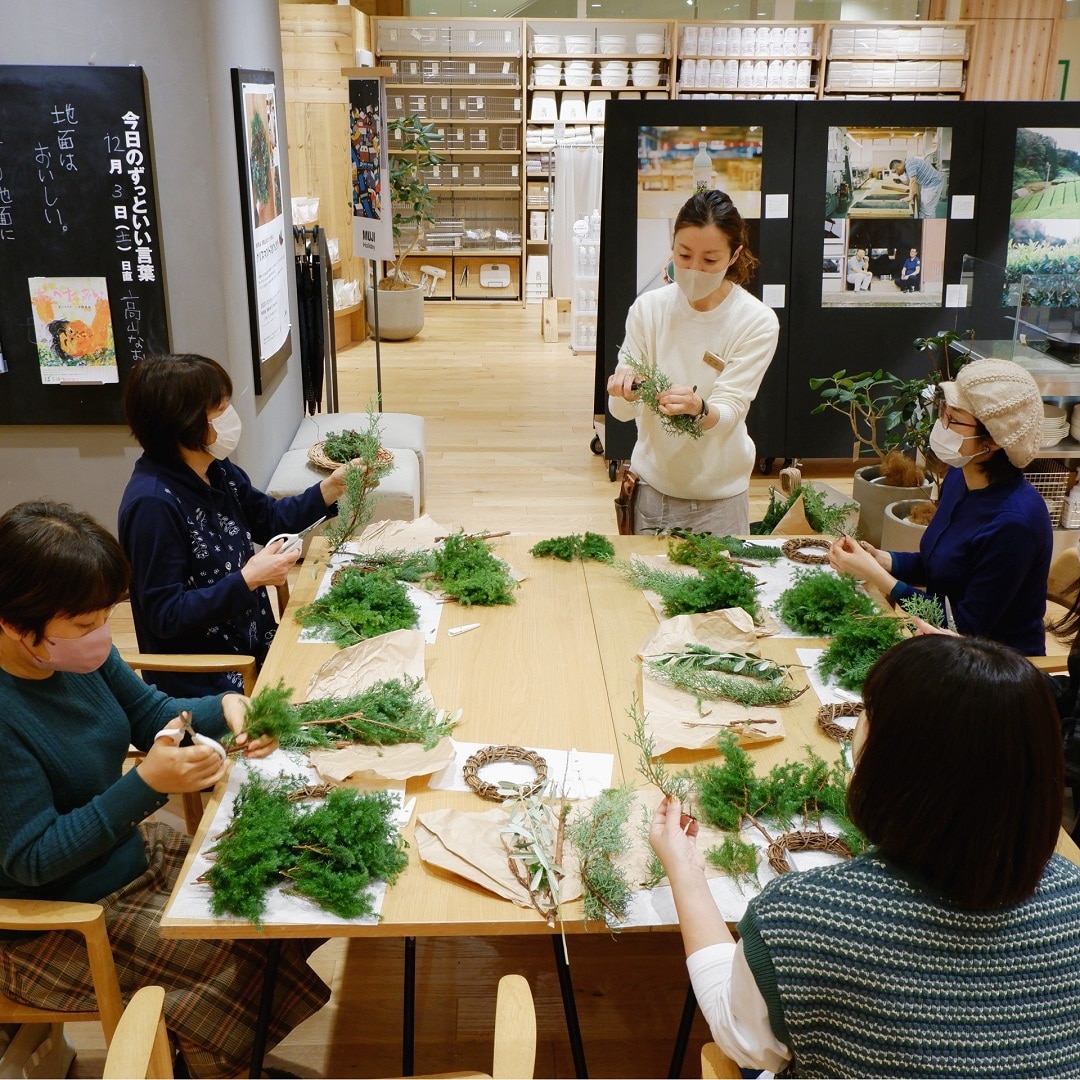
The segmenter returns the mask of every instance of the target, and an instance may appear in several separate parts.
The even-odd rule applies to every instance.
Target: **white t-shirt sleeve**
[[[723,943],[709,946],[687,957],[687,966],[696,997],[714,1040],[727,1055],[744,1067],[770,1070],[773,1074],[783,1068],[791,1058],[790,1048],[775,1038],[769,1020],[767,1007],[745,960],[742,944]]]

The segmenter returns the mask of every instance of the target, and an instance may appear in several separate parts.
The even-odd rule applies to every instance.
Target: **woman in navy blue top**
[[[133,368],[125,392],[125,412],[132,431],[144,449],[123,496],[119,513],[119,538],[132,567],[131,604],[139,647],[146,652],[254,655],[261,664],[277,629],[266,586],[283,584],[299,552],[281,552],[281,541],[256,551],[255,544],[264,544],[278,532],[298,532],[322,517],[336,514],[336,501],[344,491],[344,466],[301,494],[276,500],[255,488],[244,471],[227,459],[239,440],[240,421],[230,402],[233,387],[228,373],[215,361],[201,356],[188,354],[147,357]],[[146,671],[144,676],[168,694],[189,696],[243,689],[241,674],[184,674]]]
[[[942,484],[940,502],[916,552],[889,552],[843,537],[833,544],[829,561],[836,570],[853,574],[873,585],[895,604],[923,589],[951,612],[958,633],[987,637],[1013,647],[1027,655],[1045,655],[1044,619],[1048,573],[1052,550],[1052,530],[1046,504],[1020,471],[1032,460],[1042,440],[1043,402],[1032,376],[1012,360],[988,359],[967,363],[953,381],[940,384],[945,400],[931,436],[931,449],[949,469]]]

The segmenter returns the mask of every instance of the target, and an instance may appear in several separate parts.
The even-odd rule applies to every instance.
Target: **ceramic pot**
[[[880,547],[884,550],[891,551],[911,552],[918,550],[926,526],[912,523],[907,519],[913,507],[922,502],[929,501],[924,499],[907,499],[892,503],[885,507],[884,512]]]
[[[926,499],[930,491],[930,484],[928,480],[920,487],[909,487],[893,486],[880,482],[881,465],[867,465],[856,470],[853,477],[853,498],[859,505],[858,529],[860,537],[876,547],[882,547],[882,536],[884,512],[887,505],[903,500]]]
[[[419,284],[413,284],[404,289],[380,289],[378,293],[379,315],[379,339],[386,341],[401,341],[413,338],[424,326],[423,296]],[[368,324],[374,333],[374,306],[373,289],[369,286],[366,290],[366,312]]]

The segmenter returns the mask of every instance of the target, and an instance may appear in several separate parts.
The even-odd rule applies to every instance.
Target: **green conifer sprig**
[[[280,683],[275,687],[267,687],[253,697],[248,708],[246,730],[251,739],[270,734],[284,749],[301,750],[328,748],[352,743],[383,746],[415,741],[430,749],[452,732],[460,717],[460,711],[452,715],[443,710],[436,710],[421,692],[421,679],[404,676],[397,679],[379,681],[359,694],[336,698],[322,697],[294,705],[290,703],[292,691]]]
[[[540,541],[530,549],[530,554],[536,557],[552,557],[568,562],[574,559],[591,560],[609,563],[614,556],[614,547],[606,537],[592,532],[581,534],[573,534]]]
[[[626,873],[616,860],[626,851],[625,828],[628,822],[632,801],[632,788],[626,786],[603,791],[588,809],[567,824],[566,835],[578,853],[581,880],[584,889],[583,912],[587,920],[622,921],[626,916],[632,893]]]
[[[796,485],[788,495],[782,495],[773,488],[769,488],[769,505],[761,522],[752,524],[751,533],[758,535],[769,535],[801,495],[804,499],[805,516],[812,529],[819,533],[835,536],[846,535],[851,531],[845,527],[849,514],[858,511],[858,506],[855,502],[832,505],[827,502],[824,492],[809,485]]]
[[[634,587],[655,592],[662,598],[664,616],[671,617],[678,614],[705,612],[730,608],[742,608],[755,619],[759,617],[758,586],[754,577],[741,567],[729,560],[726,566],[700,571],[696,576],[658,569],[646,563],[616,563],[617,567],[626,581]]]
[[[901,600],[899,605],[907,615],[921,619],[933,626],[940,628],[944,627],[946,623],[946,616],[943,608],[936,598],[927,594],[918,593]],[[909,629],[913,632],[916,628],[913,623],[908,623]]]
[[[657,787],[668,799],[681,801],[684,805],[688,803],[690,795],[690,776],[684,773],[678,774],[670,774],[663,758],[655,755],[655,745],[653,737],[645,730],[645,715],[638,712],[636,697],[627,710],[627,714],[633,723],[633,733],[625,737],[639,750],[638,771],[647,781]]]
[[[871,667],[885,652],[903,639],[903,620],[887,616],[872,616],[865,618],[851,618],[841,621],[834,631],[833,636],[818,662],[818,670],[825,679],[835,675],[838,686],[859,693]]]
[[[695,696],[699,709],[703,700],[723,700],[735,702],[749,708],[786,705],[806,691],[790,685],[747,678],[685,665],[670,665],[650,659],[644,662],[643,669],[650,678]]]
[[[408,595],[405,585],[396,579],[391,568],[364,574],[359,568],[347,567],[342,570],[329,590],[322,596],[297,610],[296,618],[304,626],[328,634],[338,647],[346,647],[393,630],[412,628],[417,624],[418,612]]]
[[[656,366],[643,359],[630,358],[625,354],[620,354],[620,360],[632,369],[639,379],[638,394],[643,404],[658,417],[663,430],[673,435],[686,435],[693,439],[701,438],[703,432],[699,424],[688,414],[669,415],[661,411],[658,399],[661,394],[670,389],[673,385],[669,376]]]
[[[260,928],[268,890],[277,883],[346,919],[372,914],[374,901],[366,889],[376,879],[392,884],[408,862],[403,843],[392,821],[394,802],[385,792],[365,793],[343,788],[332,791],[320,806],[310,809],[289,801],[289,792],[296,782],[279,778],[274,781],[252,773],[244,782],[234,802],[232,822],[210,849],[214,862],[205,876],[211,890],[212,913],[246,918]]]
[[[700,643],[688,642],[683,650],[654,655],[649,658],[649,663],[669,667],[679,667],[724,672],[773,683],[782,682],[786,677],[791,665],[782,664],[767,658],[750,654],[719,651]]]
[[[755,544],[734,536],[714,536],[710,534],[699,534],[675,530],[668,546],[668,558],[677,564],[694,566],[700,570],[710,569],[730,564],[730,557],[774,563],[783,556],[780,548],[761,544]]]
[[[447,537],[435,551],[433,579],[445,594],[466,606],[475,605],[486,606],[515,603],[514,590],[518,587],[505,563],[494,555],[482,538],[458,532]]]
[[[791,585],[778,598],[775,610],[780,619],[799,634],[811,637],[823,637],[831,635],[840,623],[852,616],[873,616],[878,609],[872,600],[859,589],[855,577],[847,574],[838,575],[822,569],[807,569],[796,572]]]
[[[374,552],[355,556],[349,566],[365,573],[382,570],[389,571],[396,580],[415,583],[434,570],[434,555],[430,550],[422,549],[412,550],[398,549],[400,550]]]
[[[727,834],[719,846],[708,849],[704,856],[707,862],[726,873],[739,883],[758,883],[758,871],[760,863],[759,849],[736,835]]]

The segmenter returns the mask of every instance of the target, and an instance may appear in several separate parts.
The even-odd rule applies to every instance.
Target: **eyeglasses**
[[[970,428],[976,431],[980,428],[979,422],[965,422],[954,419],[947,409],[942,408],[940,415],[943,427],[950,429],[954,427]]]

